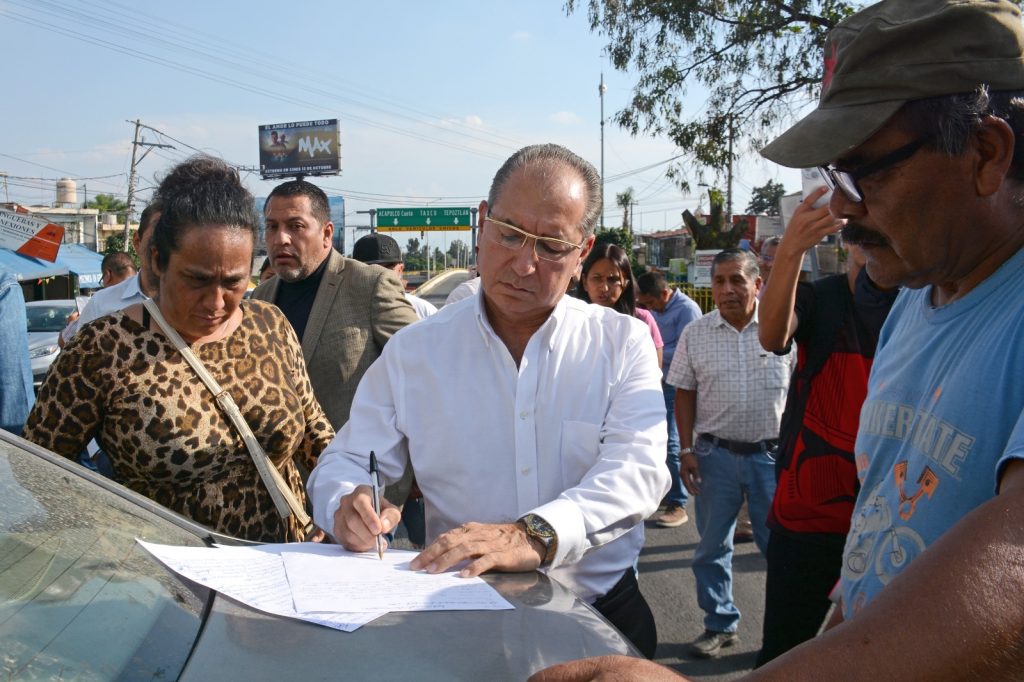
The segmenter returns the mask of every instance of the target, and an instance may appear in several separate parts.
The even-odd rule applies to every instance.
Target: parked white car
[[[58,337],[66,325],[68,315],[77,310],[76,300],[45,300],[28,302],[26,306],[28,339],[34,388],[38,389],[50,366],[59,354]]]

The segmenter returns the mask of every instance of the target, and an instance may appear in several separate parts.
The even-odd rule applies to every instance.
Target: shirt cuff
[[[576,504],[568,500],[557,499],[527,512],[541,517],[555,530],[557,537],[557,546],[555,555],[551,563],[544,568],[549,569],[566,564],[573,564],[581,560],[587,551],[586,534],[582,513]]]

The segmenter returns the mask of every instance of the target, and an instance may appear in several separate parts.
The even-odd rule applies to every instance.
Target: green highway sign
[[[444,207],[440,208],[376,208],[376,225],[378,231],[418,231],[435,230],[444,231],[471,230],[471,210],[467,207]]]

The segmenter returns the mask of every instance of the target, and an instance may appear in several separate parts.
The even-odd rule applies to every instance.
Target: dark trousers
[[[628,568],[620,580],[603,596],[597,599],[592,606],[613,625],[648,659],[653,659],[657,644],[656,626],[653,614],[640,591],[633,568]]]
[[[828,596],[839,580],[843,550],[838,542],[833,546],[771,531],[766,557],[767,563],[765,608],[763,623],[763,641],[756,665],[761,666],[800,644],[816,636],[831,605]]]

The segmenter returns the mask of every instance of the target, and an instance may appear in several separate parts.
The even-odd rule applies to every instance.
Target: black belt
[[[720,438],[710,434],[699,434],[698,437],[713,444],[717,447],[723,448],[735,454],[749,455],[774,449],[778,446],[778,439],[769,439],[751,443],[747,442],[734,441]]]

